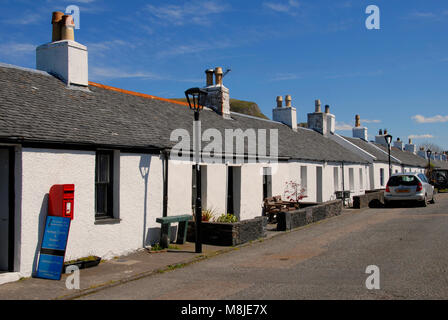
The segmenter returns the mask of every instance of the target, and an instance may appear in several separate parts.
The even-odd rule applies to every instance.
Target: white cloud
[[[364,123],[381,123],[381,120],[377,120],[375,119],[371,120],[367,119],[361,119],[361,122]]]
[[[299,79],[301,78],[301,76],[296,74],[290,73],[278,73],[271,78],[270,81],[283,81]]]
[[[12,56],[30,54],[34,54],[36,47],[36,45],[28,43],[6,43],[8,44],[4,44],[0,45],[0,54],[7,56]]]
[[[298,2],[294,0],[288,0],[290,1],[280,3],[278,2],[263,2],[263,6],[271,10],[282,13],[285,13],[293,15],[296,13],[292,11],[300,6],[299,2]]]
[[[411,118],[414,120],[418,123],[439,123],[448,122],[448,115],[446,116],[438,115],[431,117],[425,117],[422,115],[416,115]]]
[[[230,8],[227,5],[223,4],[216,0],[197,0],[195,1],[187,2],[182,5],[160,5],[158,6],[149,4],[145,7],[152,17],[156,18],[160,22],[164,24],[175,25],[195,24],[202,25],[209,25],[211,22],[209,18],[209,15],[222,13]]]
[[[119,78],[140,78],[156,80],[161,80],[161,77],[155,74],[146,72],[136,71],[126,71],[121,69],[110,67],[91,67],[91,74],[93,77],[100,78],[118,79]]]
[[[417,135],[411,134],[413,135],[409,135],[408,138],[413,139],[427,139],[434,138],[434,136],[430,134],[425,134]]]
[[[350,125],[342,122],[338,122],[336,121],[335,129],[341,131],[348,131],[352,130],[353,126]]]

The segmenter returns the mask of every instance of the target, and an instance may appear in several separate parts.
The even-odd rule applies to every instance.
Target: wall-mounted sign
[[[56,280],[60,280],[62,272],[69,231],[71,220],[70,218],[51,216],[47,216],[45,228],[36,275],[37,277],[42,278]]]

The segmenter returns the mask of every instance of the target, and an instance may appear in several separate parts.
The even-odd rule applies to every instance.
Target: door
[[[323,176],[322,167],[318,166],[316,168],[316,201],[319,203],[323,202]]]
[[[12,202],[13,174],[12,167],[14,153],[11,149],[5,148],[0,148],[0,271],[13,271],[13,206]]]

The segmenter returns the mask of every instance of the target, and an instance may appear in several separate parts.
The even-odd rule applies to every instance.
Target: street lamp
[[[430,180],[431,172],[431,159],[432,151],[429,149],[427,149],[426,154],[427,154],[428,162],[428,177]]]
[[[199,121],[199,114],[202,108],[202,107],[199,103],[203,103],[204,99],[207,94],[205,90],[198,88],[191,88],[187,90],[186,89],[185,93],[190,109],[194,110],[194,136],[195,140],[193,145],[195,157],[196,188],[195,215],[195,253],[202,253],[202,239],[201,226],[202,218],[201,195],[201,184],[200,161],[200,143],[201,135]]]
[[[384,136],[384,137],[388,146],[388,153],[389,171],[389,178],[390,178],[392,174],[391,159],[391,145],[392,139],[393,137],[389,134],[388,134]]]

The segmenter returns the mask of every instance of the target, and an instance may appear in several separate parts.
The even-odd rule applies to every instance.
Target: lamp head
[[[207,94],[208,93],[204,90],[199,88],[191,88],[187,90],[186,89],[185,94],[186,98],[190,108],[196,111],[200,111],[202,108],[202,106],[198,104],[203,101],[203,99]]]
[[[384,136],[385,139],[387,144],[388,144],[389,147],[392,141],[392,136],[389,134],[388,134]]]

